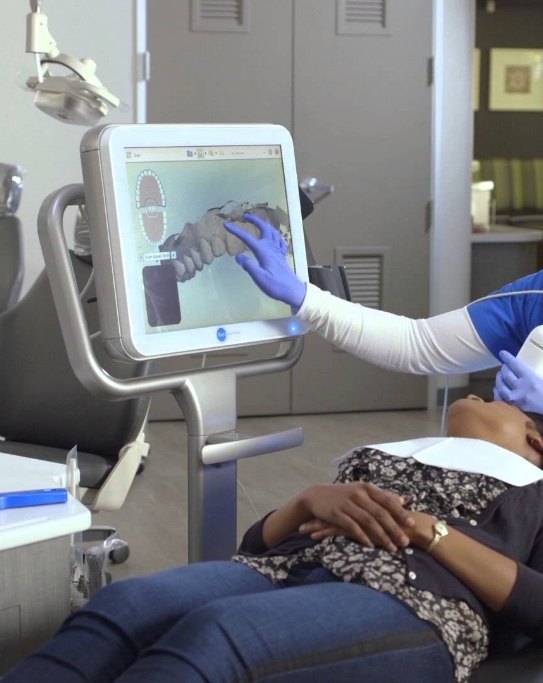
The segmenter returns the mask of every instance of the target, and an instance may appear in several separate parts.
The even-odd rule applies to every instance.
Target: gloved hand
[[[543,413],[543,379],[536,374],[530,367],[507,351],[502,350],[499,355],[503,364],[496,376],[496,383],[494,389],[494,399],[515,405],[524,412],[532,412]]]
[[[245,269],[260,289],[267,295],[290,305],[294,312],[298,311],[304,300],[306,292],[306,284],[299,280],[288,264],[286,257],[288,246],[283,238],[275,228],[259,217],[248,213],[243,218],[253,224],[260,230],[260,238],[255,237],[235,224],[224,222],[225,229],[240,239],[254,253],[255,259],[242,253],[235,256],[235,261]]]

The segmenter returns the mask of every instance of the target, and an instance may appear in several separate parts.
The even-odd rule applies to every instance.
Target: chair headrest
[[[7,216],[14,215],[18,208],[22,191],[23,182],[22,177],[23,175],[22,168],[16,165],[0,163],[0,218]]]

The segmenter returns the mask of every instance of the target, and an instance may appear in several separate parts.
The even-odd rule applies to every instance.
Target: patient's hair
[[[534,412],[526,412],[525,414],[533,421],[538,432],[543,436],[543,414]]]

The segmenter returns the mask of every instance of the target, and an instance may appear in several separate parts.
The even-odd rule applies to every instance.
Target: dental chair
[[[0,313],[12,307],[17,301],[19,297],[23,278],[22,235],[20,220],[15,216],[0,214]]]
[[[5,440],[0,441],[0,451],[65,464],[68,451],[77,445],[80,475],[79,492],[81,501],[93,511],[120,509],[149,448],[143,432],[150,401],[149,397],[116,401],[101,400],[87,391],[75,376],[66,352],[47,274],[44,270],[26,295],[15,306],[0,314],[0,434]],[[99,328],[90,258],[82,258],[70,253],[90,332]],[[106,369],[121,378],[143,375],[149,369],[146,363],[121,363],[113,360],[101,349],[100,340],[96,337],[93,341],[98,357]],[[98,533],[90,530],[90,539],[106,538],[116,530],[105,528]],[[127,555],[126,551],[121,559],[111,558],[115,561],[123,561]]]
[[[22,188],[19,167],[0,163],[0,314],[15,304],[19,297],[24,273],[22,242],[22,230],[20,220],[14,215],[18,207]]]
[[[490,656],[472,676],[468,683],[543,683],[543,643],[541,639],[535,640],[504,630],[494,639]]]

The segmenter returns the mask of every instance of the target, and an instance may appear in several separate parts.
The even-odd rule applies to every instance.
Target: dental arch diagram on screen
[[[159,245],[164,238],[167,227],[167,219],[164,189],[158,176],[151,170],[144,170],[138,176],[137,180],[135,201],[139,216],[139,224],[143,231],[150,245]]]

